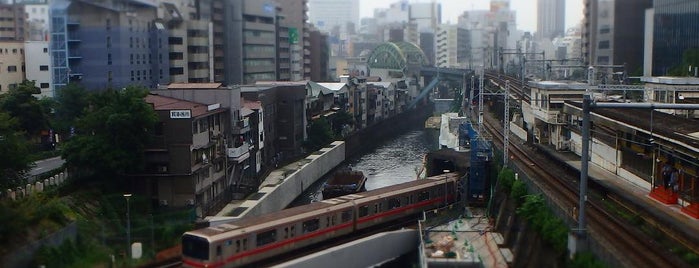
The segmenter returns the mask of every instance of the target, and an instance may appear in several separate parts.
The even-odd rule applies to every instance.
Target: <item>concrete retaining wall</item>
[[[411,230],[405,229],[396,231],[382,233],[358,240],[325,250],[300,258],[275,266],[276,267],[328,267],[339,268],[370,267],[410,252],[416,250],[419,245],[418,230]]]
[[[270,174],[265,181],[259,192],[265,195],[257,200],[247,200],[240,205],[241,209],[244,207],[248,209],[233,219],[256,215],[260,215],[281,210],[285,208],[307,188],[338,165],[345,160],[345,143],[341,141],[335,141],[328,147],[323,148],[316,153],[309,156],[304,159],[291,164]]]

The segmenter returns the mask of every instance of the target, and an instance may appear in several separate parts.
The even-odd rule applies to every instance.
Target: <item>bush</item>
[[[524,184],[521,180],[517,180],[513,182],[511,191],[510,196],[512,198],[518,203],[522,201],[520,200],[527,194],[527,190],[525,182]]]
[[[603,268],[607,266],[603,264],[603,263],[596,259],[594,255],[592,253],[588,252],[583,252],[575,254],[575,255],[568,265],[568,267],[573,268]]]
[[[501,189],[502,189],[507,192],[510,192],[514,181],[515,176],[513,171],[511,169],[507,168],[503,168],[500,172],[497,177],[498,182],[500,185]]]
[[[539,195],[525,195],[524,202],[517,210],[517,214],[525,218],[530,225],[542,236],[543,240],[554,247],[554,248],[559,254],[565,252],[567,244],[567,238],[568,228],[563,221],[559,219],[549,210],[544,202],[544,198]],[[515,190],[516,186],[513,189],[513,195]]]

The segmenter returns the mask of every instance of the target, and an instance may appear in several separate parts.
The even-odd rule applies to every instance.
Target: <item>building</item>
[[[25,3],[24,8],[26,19],[26,40],[31,41],[48,41],[49,31],[49,6],[46,0],[39,1],[34,1],[30,3]]]
[[[683,56],[687,53],[693,52],[696,54],[699,47],[699,32],[690,29],[697,29],[699,26],[699,1],[660,0],[655,0],[653,3],[653,11],[648,15],[652,17],[652,39],[648,41],[653,44],[649,50],[653,52],[650,56],[652,63],[652,76],[669,75],[667,74],[697,76],[699,72],[694,66],[691,67],[695,70],[689,71],[683,60]]]
[[[26,38],[24,6],[19,4],[0,4],[0,41],[24,41]]]
[[[51,98],[55,96],[51,86],[51,75],[50,71],[51,63],[51,58],[49,54],[49,43],[46,41],[26,41],[24,44],[25,58],[24,63],[25,61],[26,80],[35,81],[35,85],[40,88],[41,92],[38,97],[47,97]]]
[[[199,11],[196,7],[186,4],[190,1],[180,0],[168,0],[159,4],[158,9],[158,18],[162,20],[168,30],[169,66],[168,74],[171,83],[204,83],[213,81],[213,66],[212,53],[211,49],[213,40],[212,34],[213,26],[210,20],[200,19]]]
[[[417,24],[417,28],[418,32],[423,33],[427,32],[430,33],[435,33],[441,23],[441,4],[433,1],[434,2],[430,2],[414,3],[410,4],[410,20]]]
[[[421,32],[419,35],[419,46],[425,54],[430,66],[434,66],[436,58],[436,45],[435,34],[431,32]]]
[[[285,57],[284,53],[288,53],[289,61],[290,81],[310,80],[310,59],[309,24],[307,23],[308,17],[308,9],[307,0],[275,0],[280,10],[282,20],[279,24],[287,28],[289,34],[288,38],[289,44],[288,48],[278,46],[278,49],[284,51],[278,52],[280,59]],[[282,32],[279,36],[283,36]],[[278,65],[282,65],[280,62]]]
[[[56,0],[51,2],[51,26],[50,49],[52,60],[52,80],[54,91],[72,82],[81,84],[89,90],[103,90],[109,88],[122,88],[133,84],[155,89],[159,84],[168,84],[169,56],[167,31],[162,23],[157,20],[157,6],[146,1],[132,0],[112,0],[99,2],[84,0]]]
[[[539,39],[545,39],[552,40],[553,38],[562,36],[565,32],[565,0],[538,0],[537,7],[537,32],[536,34]]]
[[[440,67],[457,68],[465,68],[469,67],[470,51],[471,50],[468,30],[457,24],[441,24],[436,36],[436,66]]]
[[[14,42],[4,41],[0,43],[0,94],[8,92],[8,90],[15,87],[25,79],[25,59],[24,42]]]
[[[264,148],[261,153],[261,158],[263,169],[273,164],[273,161],[284,162],[299,156],[303,154],[303,142],[306,138],[306,127],[307,123],[305,114],[306,82],[283,82],[281,81],[269,82],[257,82],[254,86],[242,86],[241,91],[242,97],[248,101],[260,101],[261,109],[265,111],[262,116],[264,124],[263,128],[264,132],[261,139],[264,144]]]
[[[329,65],[330,55],[330,49],[328,41],[328,35],[318,30],[311,30],[309,34],[310,50],[310,71],[311,73],[310,80],[318,82],[330,80],[329,73],[330,69]]]
[[[641,73],[643,62],[644,36],[639,33],[644,33],[645,10],[652,6],[652,0],[611,0],[609,1],[586,1],[585,21],[583,25],[583,52],[586,65],[625,65],[625,70],[629,73]]]
[[[326,32],[332,32],[335,27],[339,28],[339,32],[338,37],[345,36],[350,32],[349,30],[348,23],[352,25],[358,25],[360,16],[359,7],[359,0],[349,0],[345,1],[329,0],[308,0],[309,22],[321,31]]]
[[[145,180],[133,180],[133,185],[139,187],[134,190],[145,189],[147,196],[151,196],[153,203],[160,206],[179,207],[194,207],[197,217],[201,218],[216,212],[228,203],[232,196],[233,180],[226,175],[228,167],[224,138],[230,129],[227,109],[223,108],[217,103],[207,104],[150,94],[144,100],[151,104],[159,118],[154,134],[153,142],[145,148],[145,171],[140,174],[132,174],[133,177],[145,178]]]

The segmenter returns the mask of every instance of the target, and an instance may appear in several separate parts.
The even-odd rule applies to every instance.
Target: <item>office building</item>
[[[468,63],[470,47],[469,32],[465,29],[458,25],[452,24],[444,24],[439,27],[436,37],[436,66],[440,67],[459,68],[464,68],[468,66]]]
[[[157,5],[145,1],[131,0],[111,0],[98,2],[85,0],[53,0],[51,4],[50,49],[52,60],[52,80],[54,91],[70,83],[79,83],[89,90],[103,90],[109,88],[121,88],[131,85],[135,85],[153,88],[169,82],[169,63],[168,36],[166,28],[161,22],[157,21]]]
[[[565,32],[565,0],[538,0],[537,7],[537,31],[536,35],[541,39],[545,39],[552,40],[553,38],[562,36]]]
[[[689,66],[684,65],[683,58],[685,54],[694,52],[696,54],[699,47],[699,31],[695,30],[699,27],[699,1],[679,0],[655,0],[653,3],[652,23],[652,43],[652,76],[659,76],[672,74],[675,75],[689,75],[696,76],[698,72],[693,65],[691,70],[689,70]]]
[[[330,0],[308,0],[309,14],[309,22],[321,31],[328,32],[333,32],[333,29],[337,27],[339,30],[337,36],[343,36],[351,32],[351,26],[348,27],[348,23],[355,26],[359,24],[359,0],[348,0],[344,1]]]
[[[25,21],[24,6],[19,4],[12,5],[10,4],[0,4],[0,41],[24,41],[26,32],[25,31]]]

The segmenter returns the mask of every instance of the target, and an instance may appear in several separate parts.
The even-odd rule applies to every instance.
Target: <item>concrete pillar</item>
[[[7,189],[7,193],[8,197],[14,201],[15,199],[16,201],[16,196],[15,192],[10,189]]]
[[[48,177],[47,180],[46,178],[43,182],[44,187],[48,188],[50,186]]]
[[[35,183],[35,191],[38,192],[43,192],[43,186],[44,186],[42,182],[41,183],[40,181]]]
[[[25,194],[27,195],[27,196],[32,194],[33,191],[32,186],[31,184],[26,184],[25,188],[26,190]]]
[[[17,187],[16,192],[16,193],[19,199],[20,198],[21,198],[25,196],[25,189],[21,187]]]

